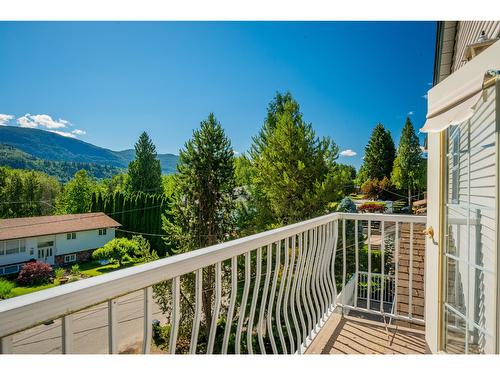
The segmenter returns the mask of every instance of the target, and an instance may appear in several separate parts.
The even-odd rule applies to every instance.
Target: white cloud
[[[71,133],[75,135],[85,135],[86,133],[86,131],[80,129],[76,129],[71,132]]]
[[[410,116],[414,115],[414,111],[409,111],[408,114],[408,116]]]
[[[343,156],[348,157],[352,157],[358,154],[354,151],[350,149],[346,149],[346,150],[340,152],[340,155]]]
[[[8,125],[7,124],[10,120],[14,118],[14,116],[12,115],[4,114],[0,114],[0,126],[4,125]]]
[[[235,155],[239,155],[241,153],[235,150],[233,150],[233,154]]]
[[[73,125],[68,121],[63,119],[55,120],[49,115],[45,114],[32,115],[28,113],[23,116],[18,118],[17,122],[20,127],[29,128],[43,128],[54,133],[67,137],[75,138],[78,136],[86,134],[86,131],[79,129],[75,129],[71,131],[65,131],[61,130]]]
[[[52,119],[52,117],[48,115],[44,114],[32,115],[28,113],[21,117],[17,121],[21,127],[34,128],[40,127],[48,129],[57,129],[66,128],[70,123],[69,121],[61,119],[57,120]]]
[[[57,121],[52,119],[52,117],[48,115],[44,114],[39,114],[41,115],[33,115],[32,114],[31,119],[40,126],[49,129],[56,129],[65,128],[69,123],[68,121],[60,119]]]
[[[36,128],[38,125],[30,118],[31,114],[27,114],[17,119],[17,123],[18,123],[20,127],[27,128]]]

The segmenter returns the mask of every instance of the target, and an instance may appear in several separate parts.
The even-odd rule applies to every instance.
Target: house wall
[[[440,233],[440,227],[441,209],[444,197],[440,190],[445,171],[442,164],[441,156],[444,156],[445,151],[441,146],[441,138],[445,134],[437,133],[428,133],[428,198],[427,227],[434,227],[435,237],[426,239],[425,278],[425,304],[426,338],[429,351],[435,353],[442,349],[439,342],[442,319],[439,315],[439,307],[443,300],[441,286],[445,281],[446,275],[442,275],[441,253],[446,247],[445,237],[448,233]],[[437,49],[435,72],[435,85],[466,64],[464,56],[467,46],[477,42],[480,35],[484,29],[487,38],[496,38],[500,36],[500,21],[446,21],[441,24],[442,33],[438,40],[439,45]],[[490,198],[489,193],[485,195],[485,186],[496,189],[495,184],[486,184],[487,176],[482,180],[477,173],[475,182],[471,184],[471,202],[485,203],[491,207],[495,207],[494,201],[486,202]],[[481,220],[481,243],[487,248],[495,250],[490,239],[489,228],[496,227],[490,215],[485,215]],[[482,149],[470,160],[479,167],[482,162],[485,168],[488,161],[482,161],[490,155],[491,150]],[[466,270],[459,265],[453,272],[467,274]],[[487,123],[483,120],[477,122],[477,126]],[[492,314],[491,309],[487,314],[489,320]],[[469,295],[475,300],[474,292]],[[454,238],[459,239],[457,231]],[[490,302],[488,309],[493,307]],[[482,135],[475,139],[480,140]],[[475,238],[469,240],[476,242]],[[486,253],[486,257],[492,256]],[[443,277],[443,282],[439,278]]]
[[[95,249],[101,247],[115,237],[115,228],[108,228],[106,235],[98,236],[98,229],[89,231],[76,232],[76,238],[68,241],[66,233],[56,235],[56,251],[55,255],[62,255],[75,253],[75,252],[84,250]]]
[[[440,179],[435,176],[442,176],[442,169],[440,157],[440,133],[428,133],[428,162],[427,179],[428,183],[427,190],[428,207],[427,208],[427,227],[434,227],[434,239],[426,237],[425,278],[425,328],[427,345],[430,352],[435,353],[438,351],[439,328],[439,311],[440,295],[439,286],[440,262],[439,243],[442,237],[439,230],[440,226],[440,204],[441,200],[440,191]]]
[[[461,21],[457,22],[457,26],[455,38],[455,43],[454,54],[451,71],[453,72],[466,64],[466,60],[464,58],[466,47],[471,44],[476,43],[483,30],[484,30],[487,39],[492,39],[498,37],[500,33],[500,21]]]
[[[37,259],[38,242],[54,241],[54,257],[95,249],[101,247],[115,237],[115,228],[107,228],[107,234],[99,236],[97,229],[95,230],[76,232],[76,238],[73,240],[68,240],[66,233],[54,235],[35,237],[25,239],[25,251],[16,254],[0,255],[0,266],[11,264],[26,262],[32,259]]]

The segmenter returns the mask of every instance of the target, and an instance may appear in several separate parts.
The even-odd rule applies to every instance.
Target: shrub
[[[0,299],[5,299],[10,297],[12,289],[15,287],[15,284],[12,282],[8,280],[2,279],[0,279]]]
[[[381,202],[366,202],[358,207],[358,211],[364,213],[384,213],[386,209],[386,207],[385,203]]]
[[[80,273],[80,269],[78,264],[74,264],[71,268],[71,274],[74,275],[79,275]]]
[[[377,199],[380,193],[379,183],[378,179],[367,180],[361,187],[361,190],[365,196],[365,197],[371,199]]]
[[[159,259],[159,258],[155,250],[151,250],[150,244],[147,239],[139,235],[137,236],[133,236],[132,239],[137,245],[137,248],[134,255],[134,259],[142,261],[147,262]]]
[[[22,267],[21,271],[18,276],[17,281],[20,285],[32,286],[37,285],[45,284],[49,282],[53,272],[52,267],[46,263],[36,261],[27,263]]]
[[[124,259],[128,256],[134,256],[139,251],[137,242],[130,240],[126,238],[115,238],[107,243],[102,247],[94,251],[92,255],[93,258],[98,260],[103,259],[108,259],[119,263],[119,266],[122,266]]]
[[[340,212],[346,212],[355,213],[356,211],[356,206],[352,199],[348,197],[344,197],[341,201],[337,207],[337,211]]]
[[[56,268],[54,272],[55,273],[55,277],[58,279],[63,278],[65,275],[65,271],[64,269],[59,267],[60,268]]]

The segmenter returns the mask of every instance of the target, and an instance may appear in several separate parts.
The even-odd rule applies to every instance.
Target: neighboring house
[[[432,226],[434,234],[426,240],[425,301],[426,341],[431,352],[464,353],[498,353],[500,345],[499,301],[499,208],[498,201],[500,185],[499,181],[500,91],[500,43],[498,39],[500,32],[500,21],[484,21],[450,22],[438,22],[434,80],[434,87],[428,91],[428,109],[427,120],[421,131],[428,133],[428,192],[427,221],[428,231]]]
[[[102,246],[115,237],[115,229],[121,225],[103,213],[87,213],[83,214],[76,214],[5,219],[0,220],[0,275],[18,272],[23,264],[31,260],[38,260],[53,265],[58,265],[89,260],[93,250]]]

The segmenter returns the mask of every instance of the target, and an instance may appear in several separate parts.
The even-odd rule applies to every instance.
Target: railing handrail
[[[121,270],[21,296],[5,300],[0,302],[0,337],[5,337],[38,325],[48,320],[55,319],[156,284],[232,258],[247,252],[327,223],[337,219],[350,219],[384,221],[413,222],[425,222],[426,216],[340,213],[336,212],[316,218],[219,244]]]

